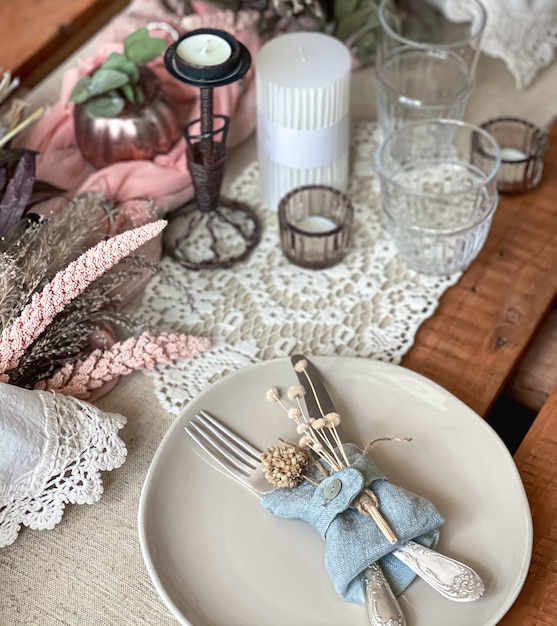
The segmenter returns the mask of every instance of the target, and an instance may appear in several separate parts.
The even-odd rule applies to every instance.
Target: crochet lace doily
[[[17,453],[19,457],[27,458],[29,467],[20,469],[8,484],[0,484],[0,548],[15,541],[22,525],[38,530],[51,529],[60,522],[66,504],[91,504],[98,501],[103,491],[100,472],[120,467],[126,458],[126,447],[117,434],[127,420],[121,415],[104,412],[85,402],[53,393],[18,389],[14,393],[23,395],[16,403],[21,414],[10,419],[7,402],[3,402],[0,430],[4,434],[0,443],[0,454]],[[29,394],[36,394],[28,403]],[[8,450],[10,444],[18,446]],[[20,426],[26,420],[25,427]]]
[[[192,359],[158,367],[147,374],[153,378],[155,393],[162,407],[175,415],[190,400],[209,385],[232,371],[257,362],[302,352],[308,355],[336,355],[365,357],[398,363],[411,346],[420,323],[433,313],[443,292],[458,279],[459,275],[439,278],[422,276],[409,269],[399,256],[383,225],[379,201],[379,182],[373,165],[379,137],[374,123],[360,123],[352,130],[351,169],[349,194],[355,209],[352,247],[343,262],[329,269],[313,271],[289,263],[283,255],[279,245],[277,213],[261,207],[257,163],[250,164],[233,184],[227,195],[252,206],[263,220],[262,240],[248,260],[229,269],[190,271],[167,258],[162,261],[162,271],[147,284],[138,313],[157,327],[171,328],[209,337],[213,347]]]

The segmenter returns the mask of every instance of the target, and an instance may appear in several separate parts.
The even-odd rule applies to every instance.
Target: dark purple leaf
[[[32,193],[35,180],[35,153],[26,151],[20,158],[16,168],[14,174],[9,181],[2,199],[0,203],[0,236],[4,236],[9,229],[22,217]]]

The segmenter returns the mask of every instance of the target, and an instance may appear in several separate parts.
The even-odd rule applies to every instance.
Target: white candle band
[[[326,166],[338,160],[349,149],[349,115],[346,115],[337,123],[325,128],[300,130],[284,127],[269,120],[259,113],[258,118],[257,134],[260,153],[266,154],[276,163],[295,169],[306,169]]]

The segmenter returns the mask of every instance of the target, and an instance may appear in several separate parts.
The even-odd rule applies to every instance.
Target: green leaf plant
[[[379,24],[378,13],[379,0],[337,0],[334,5],[334,25],[332,34],[342,41],[350,42],[358,60],[364,65],[370,64],[375,56],[376,35]]]
[[[128,36],[124,41],[124,54],[115,52],[111,53],[99,68],[93,74],[82,77],[76,84],[69,98],[70,102],[77,104],[86,103],[86,110],[88,115],[93,118],[104,117],[116,117],[124,110],[127,101],[131,104],[140,104],[145,100],[140,84],[140,68],[163,53],[166,47],[165,39],[151,37],[147,28],[140,28]]]

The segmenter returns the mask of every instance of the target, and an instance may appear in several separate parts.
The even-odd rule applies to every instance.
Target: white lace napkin
[[[557,2],[553,0],[481,0],[487,12],[487,22],[481,45],[482,51],[490,56],[502,59],[512,74],[519,89],[525,89],[541,70],[553,61],[557,44]],[[440,0],[448,15],[462,3],[469,0]]]
[[[0,382],[0,548],[15,542],[22,524],[36,530],[51,529],[61,520],[65,504],[90,504],[99,500],[103,490],[100,471],[117,468],[125,461],[126,449],[117,433],[127,420],[121,415],[103,412],[87,402],[50,392],[32,391]]]

